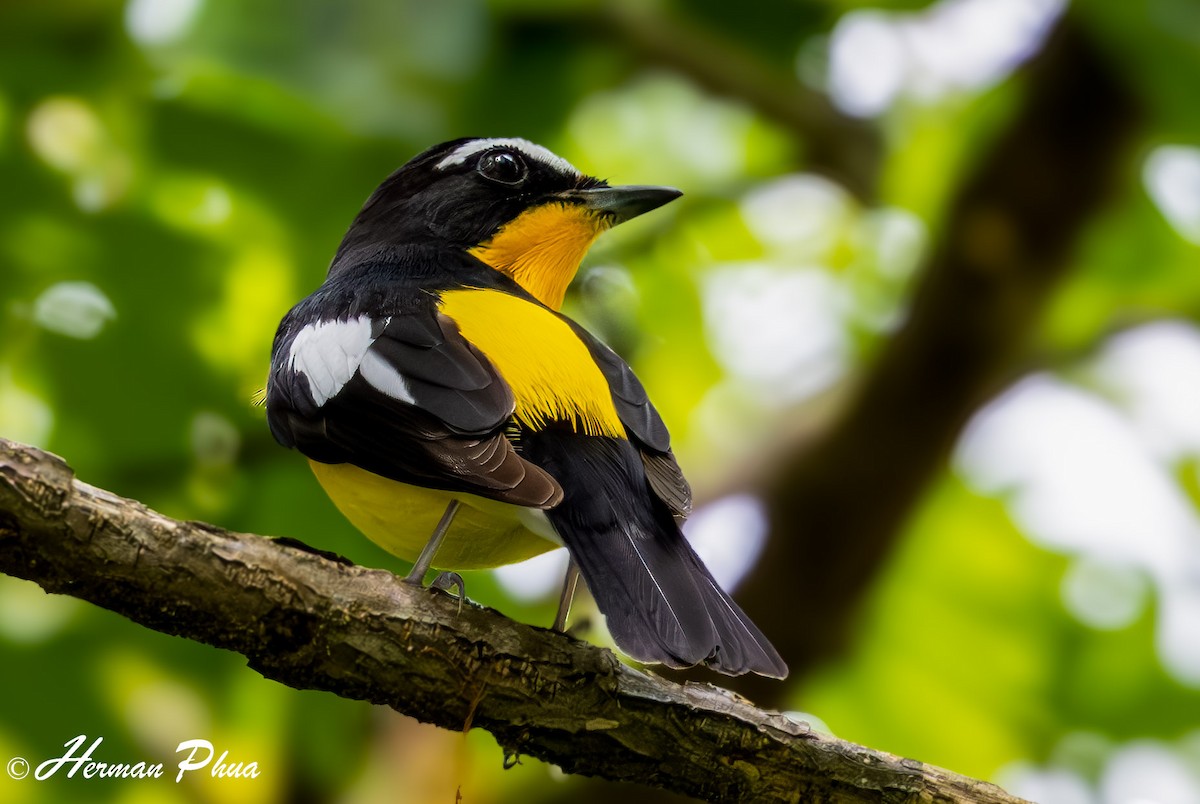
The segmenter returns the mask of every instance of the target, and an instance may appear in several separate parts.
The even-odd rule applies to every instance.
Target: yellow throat
[[[530,208],[504,226],[489,240],[471,249],[470,253],[496,270],[509,276],[545,305],[556,310],[561,307],[566,290],[591,244],[609,225],[606,218],[578,204],[550,203]]]

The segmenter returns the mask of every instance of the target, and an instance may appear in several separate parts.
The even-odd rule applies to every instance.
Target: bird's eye
[[[495,182],[513,185],[518,184],[525,179],[528,174],[528,169],[524,161],[513,152],[500,150],[485,154],[478,162],[477,170],[483,177]]]

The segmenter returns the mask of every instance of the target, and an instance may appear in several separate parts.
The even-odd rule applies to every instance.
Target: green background
[[[867,122],[883,135],[876,199],[808,174],[805,143],[749,99],[716,92],[638,39],[639,24],[666,43],[699,32],[720,45],[711,59],[742,57],[785,86],[822,85],[845,20],[876,12],[854,0],[597,4],[537,0],[176,2],[81,0],[0,5],[0,434],[62,454],[82,479],[175,516],[257,533],[290,536],[375,567],[406,568],[354,532],[319,491],[302,458],[275,445],[251,396],[263,385],[273,331],[286,309],[318,285],[348,221],[381,178],[425,146],[459,136],[526,136],[612,182],[674,184],[685,198],[605,236],[587,259],[565,307],[630,359],[665,418],[702,504],[718,499],[793,434],[828,418],[904,315],[914,277],[939,236],[947,202],[1028,87],[1006,69],[992,80],[922,91],[915,79]],[[1200,175],[1182,174],[1184,221],[1168,219],[1146,176],[1162,146],[1178,146],[1200,166],[1200,14],[1189,0],[1126,4],[1094,1],[1073,6],[1146,107],[1136,150],[1104,212],[1088,224],[1071,273],[1034,334],[1035,376],[1129,436],[1126,453],[1148,469],[1184,524],[1151,561],[1129,546],[1162,534],[1127,531],[1115,544],[1093,546],[1085,520],[1075,541],[1038,531],[1031,498],[1063,512],[1062,488],[1006,476],[986,483],[989,448],[964,446],[927,490],[853,623],[843,654],[789,680],[784,703],[840,737],[999,782],[1048,802],[1123,802],[1129,779],[1149,773],[1148,800],[1183,803],[1200,794],[1200,676],[1163,659],[1170,608],[1162,573],[1181,570],[1172,593],[1200,595],[1200,454],[1196,441],[1151,442],[1126,375],[1108,370],[1119,339],[1165,318],[1174,344],[1195,342],[1200,305],[1200,201]],[[178,741],[199,737],[264,770],[252,781],[14,781],[0,773],[2,801],[413,801],[549,801],[632,792],[570,778],[532,759],[503,772],[501,751],[486,733],[453,734],[417,724],[385,709],[265,682],[240,657],[145,630],[111,613],[0,577],[0,757],[50,758],[77,733],[106,739],[99,759],[170,761]],[[468,576],[470,596],[528,622],[549,623],[555,595],[517,600],[488,572]],[[1185,423],[1200,418],[1200,399],[1185,400],[1187,367],[1165,354],[1160,373]],[[779,588],[779,616],[763,628],[805,628],[803,600]],[[919,2],[886,2],[876,19],[915,24],[933,13]],[[1094,488],[1097,499],[1129,489],[1118,477]],[[1031,395],[1031,416],[1050,415],[1048,396]],[[1064,454],[1093,454],[1066,435]]]

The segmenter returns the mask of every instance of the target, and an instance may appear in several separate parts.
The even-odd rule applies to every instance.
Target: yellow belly
[[[458,570],[483,569],[520,561],[555,548],[558,544],[526,527],[538,515],[531,510],[464,493],[427,489],[387,479],[350,464],[326,464],[309,460],[314,474],[339,511],[362,533],[389,552],[408,561],[414,561],[425,545],[450,501],[457,498],[461,505],[433,562],[434,568]]]

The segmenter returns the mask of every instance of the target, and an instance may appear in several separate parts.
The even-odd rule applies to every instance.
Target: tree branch
[[[61,458],[0,438],[0,570],[108,608],[150,628],[241,653],[260,674],[297,689],[315,689],[387,705],[404,714],[453,730],[487,728],[508,754],[529,754],[573,772],[647,784],[713,800],[1017,802],[997,787],[930,766],[816,734],[778,713],[760,710],[727,691],[706,685],[679,685],[622,665],[610,652],[557,633],[510,621],[495,611],[408,586],[388,572],[366,569],[289,541],[226,531],[203,523],[174,521],[132,501],[79,482]]]

